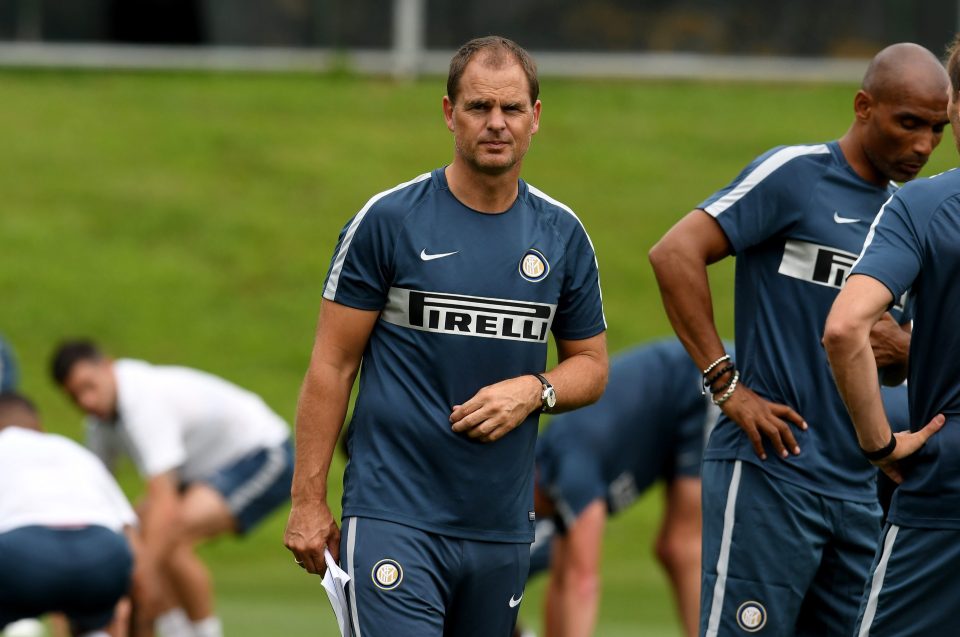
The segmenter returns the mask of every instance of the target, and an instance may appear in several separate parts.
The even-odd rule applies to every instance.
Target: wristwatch
[[[541,412],[546,413],[550,412],[555,406],[557,401],[555,389],[549,381],[543,376],[537,373],[532,373],[542,383],[541,402]]]

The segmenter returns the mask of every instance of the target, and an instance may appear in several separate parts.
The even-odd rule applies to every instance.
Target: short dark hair
[[[19,407],[28,410],[34,414],[38,413],[35,404],[25,396],[15,391],[7,391],[5,392],[0,392],[0,411],[9,407]]]
[[[447,82],[447,95],[451,102],[455,103],[459,89],[460,80],[469,62],[479,53],[485,53],[487,63],[496,68],[500,68],[506,64],[504,54],[511,56],[521,67],[528,81],[531,104],[535,103],[539,95],[539,83],[536,64],[528,52],[515,42],[507,38],[499,36],[489,36],[473,39],[462,45],[452,58],[450,64]]]
[[[5,392],[0,392],[0,429],[10,425],[18,425],[31,428],[39,425],[35,424],[39,417],[38,411],[34,403],[23,395],[13,391],[7,391]],[[19,419],[23,418],[26,413],[34,419],[34,423],[20,422]]]
[[[51,360],[51,373],[54,380],[57,384],[62,386],[76,364],[82,361],[99,361],[103,359],[103,354],[94,342],[86,339],[63,341],[55,350]]]
[[[946,70],[950,80],[951,86],[951,93],[955,99],[960,91],[960,33],[958,33],[949,46],[947,52]]]

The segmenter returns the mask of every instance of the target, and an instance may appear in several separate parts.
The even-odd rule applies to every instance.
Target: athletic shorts
[[[855,637],[935,637],[960,635],[960,584],[956,578],[960,568],[960,530],[901,527],[888,524],[884,530],[861,602]]]
[[[739,636],[756,631],[766,637],[849,637],[853,634],[860,600],[880,534],[880,505],[829,498],[772,477],[750,462],[706,460],[703,466],[703,538],[700,636]]]
[[[350,517],[344,520],[340,546],[341,567],[352,577],[347,587],[350,618],[354,637],[511,637],[524,592],[529,562],[529,544],[475,541],[431,533],[400,524],[371,518]]]
[[[130,586],[133,559],[126,538],[121,534],[99,526],[64,529],[28,525],[0,534],[0,631],[6,624],[20,619],[39,616],[49,612],[62,612],[67,615],[74,630],[81,633],[105,628],[112,620],[116,604],[127,592]]]
[[[292,441],[288,440],[277,447],[260,449],[219,470],[209,478],[204,480],[224,497],[236,521],[239,534],[245,534],[270,513],[289,500],[294,466]]]

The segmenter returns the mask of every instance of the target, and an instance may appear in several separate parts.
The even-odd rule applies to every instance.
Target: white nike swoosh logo
[[[523,594],[521,594],[520,598],[516,599],[515,600],[512,596],[510,600],[509,599],[509,604],[510,608],[514,608],[520,604],[523,597]]]
[[[859,223],[861,219],[841,217],[838,212],[834,211],[834,221],[839,224]]]
[[[428,254],[424,248],[420,254],[420,258],[424,261],[428,261],[454,255],[460,251],[448,252],[446,253]]]

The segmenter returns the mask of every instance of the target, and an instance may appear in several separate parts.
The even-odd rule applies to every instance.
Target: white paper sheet
[[[350,581],[350,576],[340,568],[328,550],[325,549],[324,554],[327,569],[322,579],[322,583],[335,614],[342,637],[352,637],[353,633],[349,619],[349,612],[347,604],[346,584]]]

